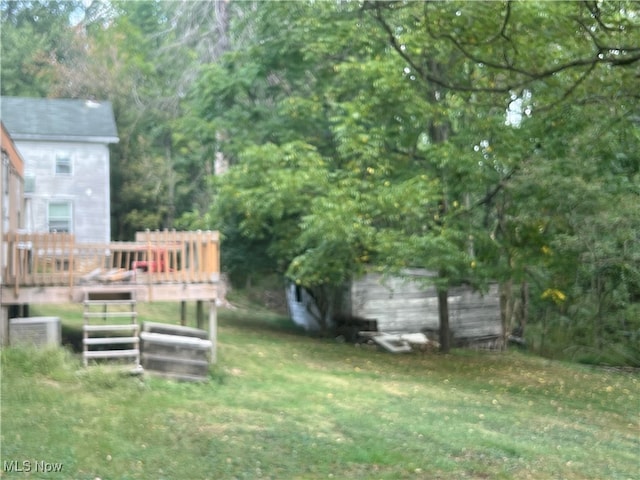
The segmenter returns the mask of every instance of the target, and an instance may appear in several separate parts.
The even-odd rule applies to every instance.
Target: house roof
[[[118,139],[116,126],[111,103],[107,101],[96,101],[76,99],[58,99],[15,97],[8,97],[2,96],[0,100],[1,118],[6,128],[14,140],[76,141],[95,143],[117,143]]]

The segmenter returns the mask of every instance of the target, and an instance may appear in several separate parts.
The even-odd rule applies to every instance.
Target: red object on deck
[[[168,266],[166,249],[155,247],[148,250],[151,256],[151,260],[133,261],[131,266],[132,270],[140,270],[151,273],[162,272],[168,272],[172,270]]]

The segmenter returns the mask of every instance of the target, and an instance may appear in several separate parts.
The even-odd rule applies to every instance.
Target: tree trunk
[[[525,330],[528,322],[529,296],[529,287],[528,283],[525,279],[521,285],[521,310],[520,323],[521,335],[524,339]]]
[[[439,324],[439,331],[440,353],[449,353],[450,349],[450,340],[451,336],[449,322],[448,295],[448,288],[438,288],[438,302]]]
[[[449,353],[451,335],[449,321],[448,296],[448,287],[438,287],[439,336],[441,353]],[[429,124],[429,138],[434,144],[447,142],[451,133],[451,125],[447,118],[432,118]],[[445,217],[448,211],[448,202],[446,190],[446,186],[448,182],[446,171],[442,170],[439,174],[445,188],[442,193],[442,197],[440,201],[440,212],[441,219]],[[432,103],[437,104],[441,102],[444,97],[443,93],[437,85],[431,85],[429,89],[429,96]],[[429,59],[429,70],[440,75],[443,71],[442,64],[433,59]],[[442,270],[439,276],[446,281],[449,281],[448,275]]]
[[[512,279],[509,279],[500,285],[500,312],[502,328],[503,344],[506,346],[508,342],[508,338],[511,332],[510,327],[511,321],[513,314],[512,283],[513,283]]]
[[[307,304],[307,311],[315,320],[319,327],[319,334],[323,337],[327,337],[333,333],[333,323],[332,319],[334,314],[336,295],[336,289],[329,285],[320,285],[318,286],[305,288],[306,292],[310,295],[313,300],[313,304]],[[315,305],[317,312],[311,307]]]

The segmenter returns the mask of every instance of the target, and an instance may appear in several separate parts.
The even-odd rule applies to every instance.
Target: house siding
[[[72,218],[71,231],[80,243],[107,243],[110,239],[110,197],[109,174],[109,150],[107,145],[91,143],[71,142],[44,142],[22,140],[15,143],[25,160],[25,176],[35,178],[35,189],[31,192],[26,194],[29,205],[28,217],[25,221],[27,229],[36,232],[48,232],[48,206],[50,202],[71,202]],[[72,174],[56,174],[56,160],[58,156],[68,157],[71,162]]]

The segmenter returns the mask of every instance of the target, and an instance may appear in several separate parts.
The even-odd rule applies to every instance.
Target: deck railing
[[[181,232],[164,230],[137,232],[135,242],[112,242],[108,244],[88,244],[76,242],[73,235],[61,233],[36,234],[8,233],[3,238],[2,253],[6,257],[3,263],[2,284],[18,287],[41,286],[70,286],[94,282],[102,283],[125,282],[156,284],[161,283],[208,283],[217,281],[220,269],[219,256],[219,233],[214,231]]]

